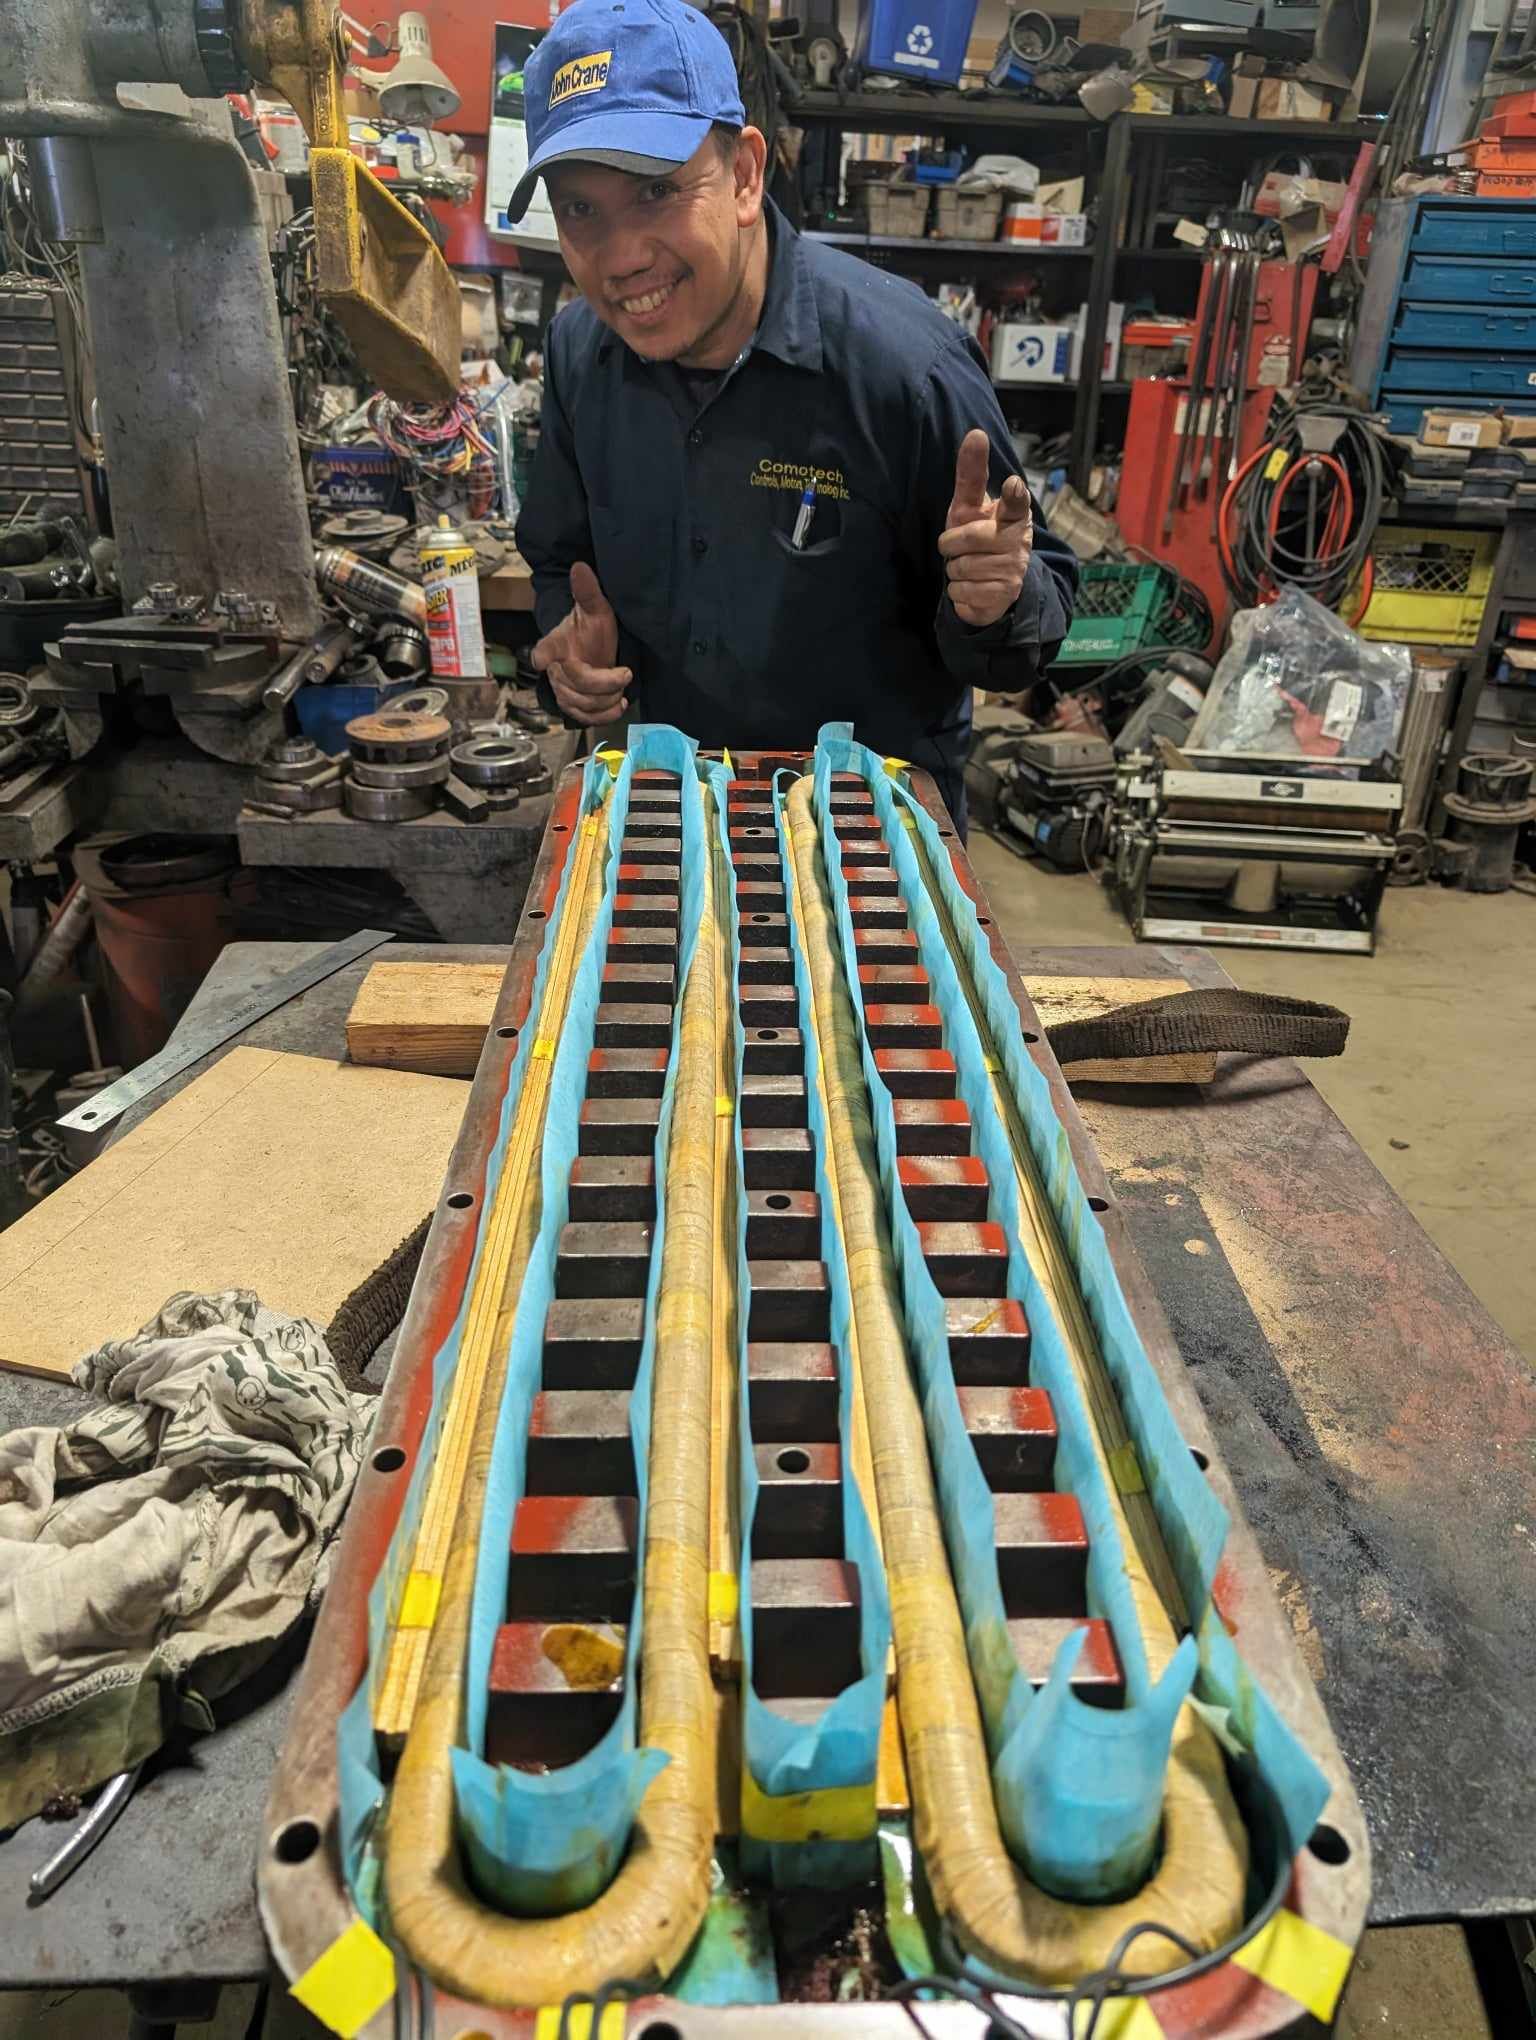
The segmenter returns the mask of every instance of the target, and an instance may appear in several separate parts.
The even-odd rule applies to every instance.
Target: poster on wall
[[[495,27],[485,199],[485,226],[490,237],[530,246],[558,248],[558,237],[542,180],[537,186],[528,210],[516,225],[508,221],[506,203],[526,169],[529,153],[524,113],[523,70],[543,31],[499,22]]]

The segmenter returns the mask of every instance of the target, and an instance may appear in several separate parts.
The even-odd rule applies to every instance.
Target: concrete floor
[[[1237,982],[1256,989],[1282,990],[1339,1004],[1354,1017],[1345,1057],[1309,1066],[1314,1081],[1416,1216],[1523,1350],[1536,1358],[1536,1177],[1528,1161],[1536,1143],[1536,900],[1518,893],[1487,899],[1425,888],[1388,893],[1375,958],[1223,951],[1220,959]],[[1382,1931],[1367,1935],[1338,2023],[1345,2040],[1495,2040],[1458,1927]],[[1000,924],[1013,947],[1128,941],[1124,920],[1094,880],[1020,861],[985,837],[971,847]],[[109,2040],[127,2030],[121,1999],[100,1991],[27,1997],[0,1993],[0,2040]],[[230,1993],[216,2025],[195,2029],[215,2040],[242,2040],[254,2001],[249,1991]],[[267,2024],[272,2039],[293,2023],[279,2014]]]

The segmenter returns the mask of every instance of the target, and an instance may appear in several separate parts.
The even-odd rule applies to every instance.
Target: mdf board
[[[1092,1017],[1190,989],[1183,979],[1026,976],[1022,980],[1046,1027],[1065,1021]],[[1141,1084],[1206,1083],[1215,1079],[1216,1055],[1209,1051],[1182,1055],[1062,1064],[1063,1074],[1069,1083],[1096,1082]]]
[[[466,1101],[464,1085],[448,1079],[341,1065],[317,1058],[237,1046],[0,1236],[0,1366],[56,1378],[105,1340],[132,1335],[176,1292],[248,1288],[273,1309],[326,1325],[338,1304],[435,1208]]]
[[[449,1076],[473,1076],[505,975],[501,965],[389,961],[373,963],[363,980],[346,1021],[347,1049],[352,1063]]]

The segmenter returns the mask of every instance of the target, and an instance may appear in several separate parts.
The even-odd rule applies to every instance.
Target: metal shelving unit
[[[1029,135],[1084,135],[1087,174],[1096,174],[1100,201],[1095,239],[1084,249],[868,235],[838,228],[817,236],[857,252],[902,260],[963,255],[1022,265],[1073,257],[1089,262],[1083,354],[1084,372],[1078,383],[998,384],[1000,393],[1075,390],[1070,476],[1077,487],[1086,487],[1098,436],[1101,400],[1128,395],[1130,383],[1103,379],[1100,366],[1119,265],[1198,266],[1199,251],[1150,246],[1157,222],[1149,204],[1134,202],[1162,185],[1170,144],[1211,146],[1225,162],[1275,155],[1289,142],[1315,156],[1328,143],[1345,157],[1381,131],[1378,121],[1340,122],[1232,120],[1217,116],[1120,114],[1107,122],[1096,121],[1079,105],[1035,106],[1012,97],[978,92],[864,92],[849,94],[827,91],[801,94],[787,113],[794,123],[829,125],[858,132],[939,134],[986,139],[993,147],[1008,143],[1026,153]]]

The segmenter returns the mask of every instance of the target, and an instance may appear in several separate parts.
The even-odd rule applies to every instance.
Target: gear
[[[445,716],[402,713],[387,707],[348,722],[345,729],[348,743],[355,756],[385,764],[399,763],[412,759],[434,757],[446,751],[451,737],[451,727]]]

